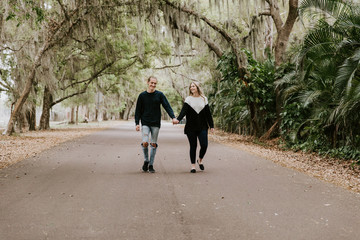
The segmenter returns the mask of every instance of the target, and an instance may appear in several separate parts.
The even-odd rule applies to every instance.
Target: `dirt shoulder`
[[[27,158],[36,156],[38,153],[64,142],[75,139],[92,133],[121,123],[120,121],[106,121],[102,122],[81,123],[77,125],[54,124],[51,130],[37,131],[31,131],[19,134],[14,134],[14,136],[8,136],[0,135],[0,169],[7,167]]]
[[[216,142],[224,144],[249,152],[258,156],[272,161],[285,167],[291,168],[305,173],[309,175],[337,185],[352,191],[360,193],[360,166],[352,164],[356,161],[343,160],[323,157],[316,154],[301,152],[297,152],[279,149],[279,146],[271,141],[259,144],[255,144],[253,138],[241,136],[236,134],[231,134],[220,131],[215,131],[215,134],[209,135],[210,139]]]

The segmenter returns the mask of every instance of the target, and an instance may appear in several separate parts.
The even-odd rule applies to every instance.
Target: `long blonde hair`
[[[201,83],[197,82],[194,81],[190,83],[189,88],[189,95],[192,96],[193,94],[191,91],[191,86],[193,83],[196,87],[199,94],[204,100],[205,102],[205,97],[200,86],[200,84]]]

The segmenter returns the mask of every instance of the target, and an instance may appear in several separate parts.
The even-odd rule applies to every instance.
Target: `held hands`
[[[179,123],[179,122],[180,121],[175,118],[173,118],[172,121],[173,125],[175,125]]]
[[[214,128],[212,128],[210,129],[211,133],[214,133]]]
[[[140,125],[136,125],[136,131],[140,131]]]

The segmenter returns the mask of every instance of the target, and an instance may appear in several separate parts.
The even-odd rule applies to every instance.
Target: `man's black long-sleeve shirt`
[[[161,123],[161,112],[160,105],[162,105],[168,114],[171,118],[175,118],[173,111],[168,101],[163,93],[156,90],[152,93],[145,91],[139,94],[137,101],[135,113],[135,121],[136,125],[139,125],[140,120],[142,125],[160,127]]]

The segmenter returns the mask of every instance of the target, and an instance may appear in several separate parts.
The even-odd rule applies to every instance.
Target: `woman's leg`
[[[192,132],[190,132],[185,135],[187,135],[190,146],[190,157],[191,163],[194,167],[195,165],[196,155],[197,141],[197,137],[196,133]]]
[[[202,160],[204,157],[207,150],[208,144],[208,130],[202,130],[199,134],[198,136],[200,144],[199,161],[200,164],[202,164]]]

